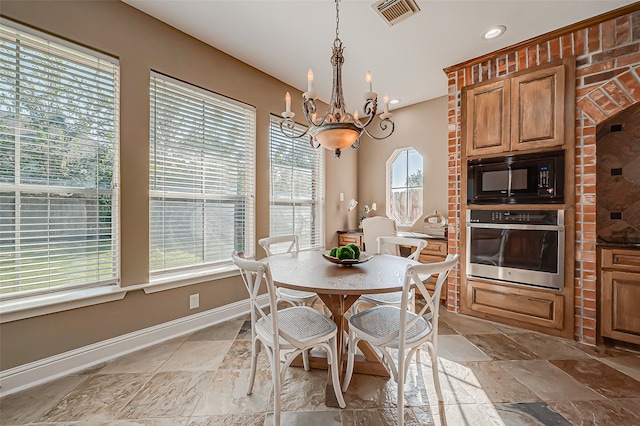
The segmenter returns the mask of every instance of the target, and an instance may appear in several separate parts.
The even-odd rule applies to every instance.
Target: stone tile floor
[[[420,364],[412,363],[405,391],[405,420],[408,425],[446,424],[451,425],[640,425],[640,354],[623,349],[595,347],[446,312],[441,313],[439,344],[440,378],[444,396],[444,410],[439,412],[426,349]],[[79,373],[0,399],[0,425],[271,425],[272,387],[267,357],[262,352],[253,395],[245,395],[249,375],[250,323],[242,317],[130,354]],[[289,368],[282,390],[282,425],[385,425],[397,423],[396,388],[393,380],[379,377],[355,375],[345,396],[347,409],[328,408],[323,404],[327,372],[319,370],[307,372],[300,368]]]

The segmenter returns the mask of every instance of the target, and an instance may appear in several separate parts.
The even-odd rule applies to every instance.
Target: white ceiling
[[[366,91],[365,73],[369,69],[373,76],[373,91],[401,99],[400,107],[446,95],[447,81],[442,69],[631,3],[631,0],[518,0],[484,1],[433,0],[417,1],[421,11],[390,28],[371,7],[375,0],[342,0],[340,4],[340,38],[345,46],[343,76],[345,102],[349,110],[362,109],[362,93]],[[312,67],[315,79],[315,89],[322,101],[329,102],[332,77],[330,59],[336,24],[334,0],[122,0],[128,4],[302,91],[307,89],[307,68]],[[505,25],[508,29],[503,36],[491,41],[481,40],[481,32],[494,25]]]

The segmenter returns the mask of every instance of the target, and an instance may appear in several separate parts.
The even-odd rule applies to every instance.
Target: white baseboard
[[[0,398],[56,379],[88,368],[121,356],[231,319],[236,318],[249,312],[249,300],[247,299],[204,312],[199,313],[99,342],[0,372]],[[259,305],[268,304],[268,296],[264,295],[258,298]]]

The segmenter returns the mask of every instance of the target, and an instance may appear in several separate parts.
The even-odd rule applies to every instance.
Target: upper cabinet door
[[[511,80],[511,150],[528,150],[563,145],[564,141],[565,93],[565,66],[562,64],[557,66],[515,76]]]
[[[509,115],[510,111],[510,88],[508,79],[466,89],[466,99],[463,106],[464,110],[463,115],[466,119],[465,131],[466,135],[466,145],[467,155],[494,154],[509,151],[510,125]]]

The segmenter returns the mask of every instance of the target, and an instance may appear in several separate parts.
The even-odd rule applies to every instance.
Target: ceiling
[[[390,27],[372,8],[373,0],[342,0],[340,4],[340,21],[339,34],[344,46],[343,82],[345,102],[350,112],[357,108],[362,112],[362,93],[366,91],[365,72],[370,69],[373,77],[373,91],[402,100],[395,108],[406,106],[445,95],[448,81],[442,69],[634,2],[633,1],[599,0],[534,0],[472,1],[441,0],[416,1],[421,11]],[[336,29],[336,14],[334,0],[161,0],[122,0],[128,4],[302,91],[307,89],[307,68],[312,67],[314,75],[314,88],[322,101],[329,102],[332,79],[330,56]],[[494,40],[481,40],[481,32],[494,25],[507,26],[505,34]]]

